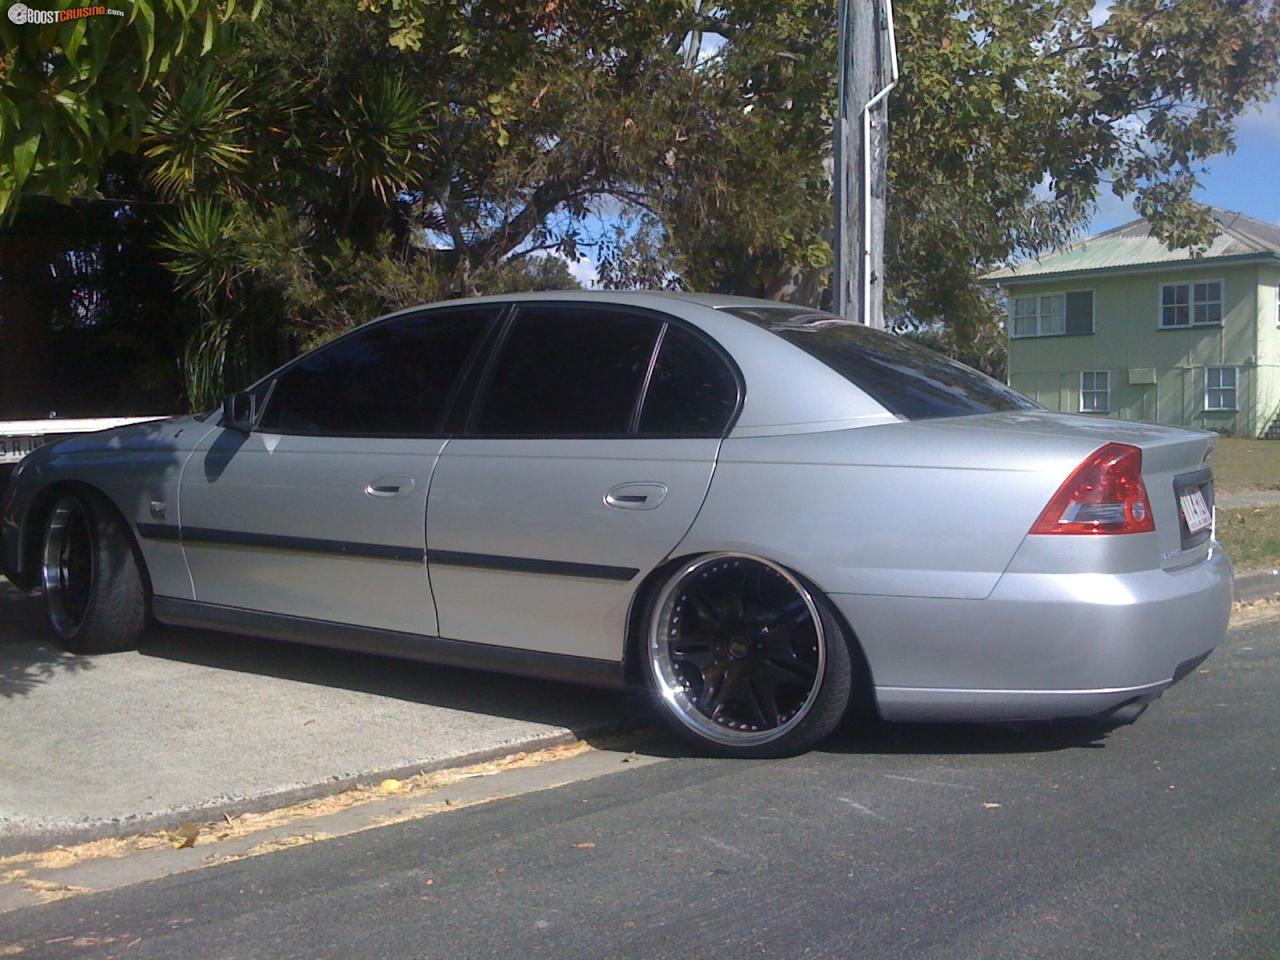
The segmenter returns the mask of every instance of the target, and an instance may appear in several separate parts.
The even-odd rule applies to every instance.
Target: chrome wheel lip
[[[682,565],[665,583],[654,604],[647,637],[647,665],[659,695],[681,724],[700,737],[721,745],[742,747],[763,745],[777,741],[799,725],[810,713],[821,691],[824,679],[826,660],[826,639],[821,617],[814,598],[799,580],[787,569],[767,559],[747,553],[725,551],[701,556]],[[817,662],[815,680],[804,702],[786,722],[768,730],[756,731],[735,730],[721,725],[702,712],[688,695],[675,670],[668,649],[666,631],[676,593],[687,578],[707,566],[727,559],[738,559],[761,564],[782,577],[802,599],[812,619],[817,640]]]
[[[69,496],[61,498],[55,505],[48,520],[41,560],[41,578],[50,622],[57,634],[64,639],[74,637],[89,614],[96,577],[93,555],[96,547],[87,511],[78,499]],[[69,525],[78,517],[84,525],[89,555],[88,571],[89,583],[82,585],[88,596],[83,611],[77,616],[70,601],[73,579],[81,575],[71,569],[70,559],[67,555]]]

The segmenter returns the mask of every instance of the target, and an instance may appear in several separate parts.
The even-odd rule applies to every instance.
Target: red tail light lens
[[[1141,475],[1142,457],[1140,448],[1120,443],[1109,443],[1090,455],[1063,483],[1030,530],[1030,534],[1049,535],[1129,534],[1155,531],[1155,526],[1150,501]]]

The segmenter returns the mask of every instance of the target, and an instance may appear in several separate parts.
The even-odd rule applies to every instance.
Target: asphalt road
[[[0,955],[25,957],[216,958],[701,958],[720,957],[941,958],[1274,958],[1280,955],[1280,620],[1239,625],[1216,656],[1129,727],[1106,733],[1089,728],[887,727],[839,736],[823,750],[786,762],[733,762],[689,758],[667,743],[674,759],[606,777],[6,915],[0,921]]]

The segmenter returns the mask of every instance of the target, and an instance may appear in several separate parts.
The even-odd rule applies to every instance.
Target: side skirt
[[[622,662],[528,650],[385,630],[163,597],[153,597],[152,610],[157,620],[169,625],[202,628],[426,662],[613,689],[626,688]]]

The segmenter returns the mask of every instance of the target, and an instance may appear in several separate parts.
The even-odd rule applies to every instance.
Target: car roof
[[[645,301],[653,301],[654,306],[669,306],[672,301],[685,302],[713,308],[736,306],[751,306],[776,308],[792,306],[802,309],[799,305],[788,304],[780,301],[718,293],[704,293],[674,290],[595,290],[570,289],[517,292],[457,298],[420,304],[402,309],[386,316],[395,316],[428,308],[453,305],[539,300],[615,302],[643,305]]]

